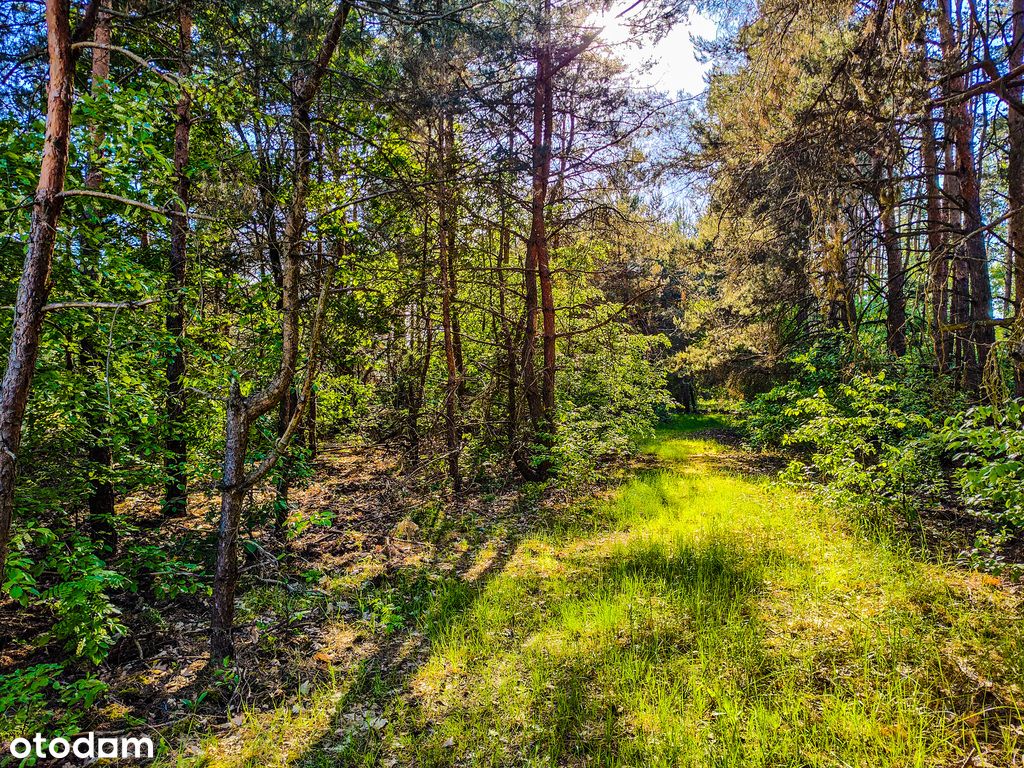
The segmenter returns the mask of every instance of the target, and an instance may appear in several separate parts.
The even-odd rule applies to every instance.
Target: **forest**
[[[0,385],[0,765],[315,766],[717,766],[1022,768],[1024,746],[1024,0],[0,0],[0,347],[8,352]]]

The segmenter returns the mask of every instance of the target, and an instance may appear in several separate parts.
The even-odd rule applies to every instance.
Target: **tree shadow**
[[[651,682],[685,697],[689,681],[679,668],[713,652],[727,655],[730,643],[762,646],[763,634],[753,617],[752,601],[764,586],[759,563],[777,555],[739,551],[734,541],[712,540],[698,544],[639,538],[603,551],[599,541],[588,551],[560,554],[554,559],[565,567],[553,592],[542,575],[507,560],[475,594],[424,635],[430,651],[401,668],[382,658],[377,669],[391,671],[381,686],[371,677],[347,699],[350,704],[373,694],[374,685],[387,692],[376,698],[383,712],[401,721],[379,729],[341,722],[291,764],[302,766],[504,764],[530,763],[562,765],[614,763],[633,754],[630,741],[638,731],[637,717]],[[544,603],[540,620],[530,621],[487,624],[488,610],[477,611],[478,603],[502,599],[507,591],[530,596]],[[445,670],[435,681],[439,690],[427,694],[417,676],[426,667]],[[487,636],[484,654],[464,653],[459,638],[477,638]],[[518,551],[512,559],[520,561],[528,557]]]

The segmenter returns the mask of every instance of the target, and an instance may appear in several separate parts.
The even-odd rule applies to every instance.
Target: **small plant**
[[[987,573],[998,575],[1006,574],[1015,579],[1020,579],[1024,574],[1024,567],[1016,563],[1008,563],[1001,550],[1011,536],[1011,532],[1005,528],[995,533],[979,531],[976,535],[972,546],[959,554],[958,562],[961,566]]]
[[[406,616],[404,616],[395,590],[385,590],[364,595],[360,595],[358,603],[364,621],[369,623],[375,630],[382,630],[387,636],[406,626]]]
[[[166,549],[153,545],[136,545],[129,549],[127,558],[128,572],[136,584],[144,574],[152,580],[153,593],[157,600],[170,601],[182,596],[209,592],[211,587],[202,580],[203,569],[202,565],[181,560],[168,553]]]
[[[286,535],[289,540],[293,540],[299,537],[312,525],[323,527],[328,527],[333,524],[335,517],[334,511],[329,509],[317,509],[311,511],[309,515],[294,517],[290,520]]]
[[[385,634],[392,634],[405,626],[405,619],[402,614],[400,606],[395,603],[392,595],[387,593],[381,594],[377,593],[359,597],[359,607],[362,612],[364,620],[369,622],[373,627],[383,630]]]
[[[58,619],[52,631],[76,657],[98,664],[105,658],[110,648],[127,630],[120,619],[120,610],[110,601],[109,593],[124,588],[130,583],[126,577],[109,569],[95,553],[93,544],[80,536],[70,540],[68,546],[53,559],[60,581],[40,596],[53,607]]]

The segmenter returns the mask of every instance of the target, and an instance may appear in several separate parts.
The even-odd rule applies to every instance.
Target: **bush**
[[[947,419],[941,431],[941,436],[948,448],[955,451],[954,458],[960,465],[956,477],[965,503],[972,512],[995,521],[1006,527],[1018,530],[1024,528],[1024,400],[1011,401],[1003,410],[987,406],[971,408],[965,413]]]
[[[880,510],[897,510],[906,518],[913,517],[922,505],[941,495],[944,486],[939,461],[942,447],[933,439],[933,423],[920,412],[920,398],[908,397],[906,389],[887,382],[884,372],[873,375],[855,375],[849,384],[839,384],[830,391],[820,387],[811,395],[803,395],[800,384],[787,383],[758,398],[747,410],[747,428],[751,443],[758,447],[775,446],[792,449],[802,460],[792,464],[786,475],[792,480],[808,470],[817,474],[836,503]]]
[[[83,715],[107,690],[107,685],[90,675],[71,681],[64,680],[65,668],[60,664],[38,664],[0,676],[0,742],[8,741],[14,737],[35,731],[45,731],[54,736],[74,733]]]
[[[14,549],[8,561],[8,572],[4,590],[24,607],[44,606],[53,611],[56,621],[50,632],[76,659],[94,664],[102,662],[110,648],[126,630],[120,619],[120,611],[111,601],[111,592],[129,587],[130,579],[110,569],[96,553],[97,545],[75,531],[57,537],[51,529],[33,524],[21,530],[16,538]],[[31,557],[28,548],[30,542],[43,548],[37,557]],[[40,587],[44,580],[51,582],[52,586]]]
[[[909,518],[919,505],[936,491],[941,475],[935,443],[928,438],[933,428],[929,418],[899,408],[899,388],[885,382],[884,372],[876,376],[858,375],[849,385],[841,385],[831,398],[821,389],[812,397],[802,398],[785,412],[785,417],[798,419],[802,424],[787,434],[783,443],[808,448],[812,465],[842,501],[871,505],[881,504],[899,510]]]
[[[839,351],[846,342],[840,334],[819,340],[806,351],[795,355],[788,362],[788,367],[795,368],[795,377],[791,380],[757,396],[743,407],[744,424],[749,444],[756,450],[784,448],[784,438],[803,423],[798,414],[789,412],[802,399],[834,387],[841,378]]]
[[[802,425],[796,412],[788,415],[800,400],[808,395],[798,383],[788,382],[760,395],[742,409],[743,423],[749,445],[755,449],[761,450],[782,448],[787,435]]]
[[[600,459],[630,453],[642,440],[651,436],[660,411],[673,405],[667,387],[665,368],[657,352],[669,344],[665,336],[648,336],[626,332],[616,325],[609,325],[607,333],[598,334],[578,343],[577,357],[566,368],[558,408],[561,420],[551,458],[563,481],[587,482],[594,477]]]

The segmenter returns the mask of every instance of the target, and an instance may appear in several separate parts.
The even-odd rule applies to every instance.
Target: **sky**
[[[630,34],[621,20],[614,18],[624,4],[618,4],[607,13],[594,20],[604,27],[601,36],[628,65],[637,83],[642,86],[659,89],[675,95],[679,90],[691,95],[701,92],[705,88],[704,75],[708,67],[698,62],[695,56],[692,36],[710,39],[714,38],[716,28],[713,20],[698,13],[692,13],[687,21],[677,25],[655,45],[647,42],[642,45],[626,42]]]

